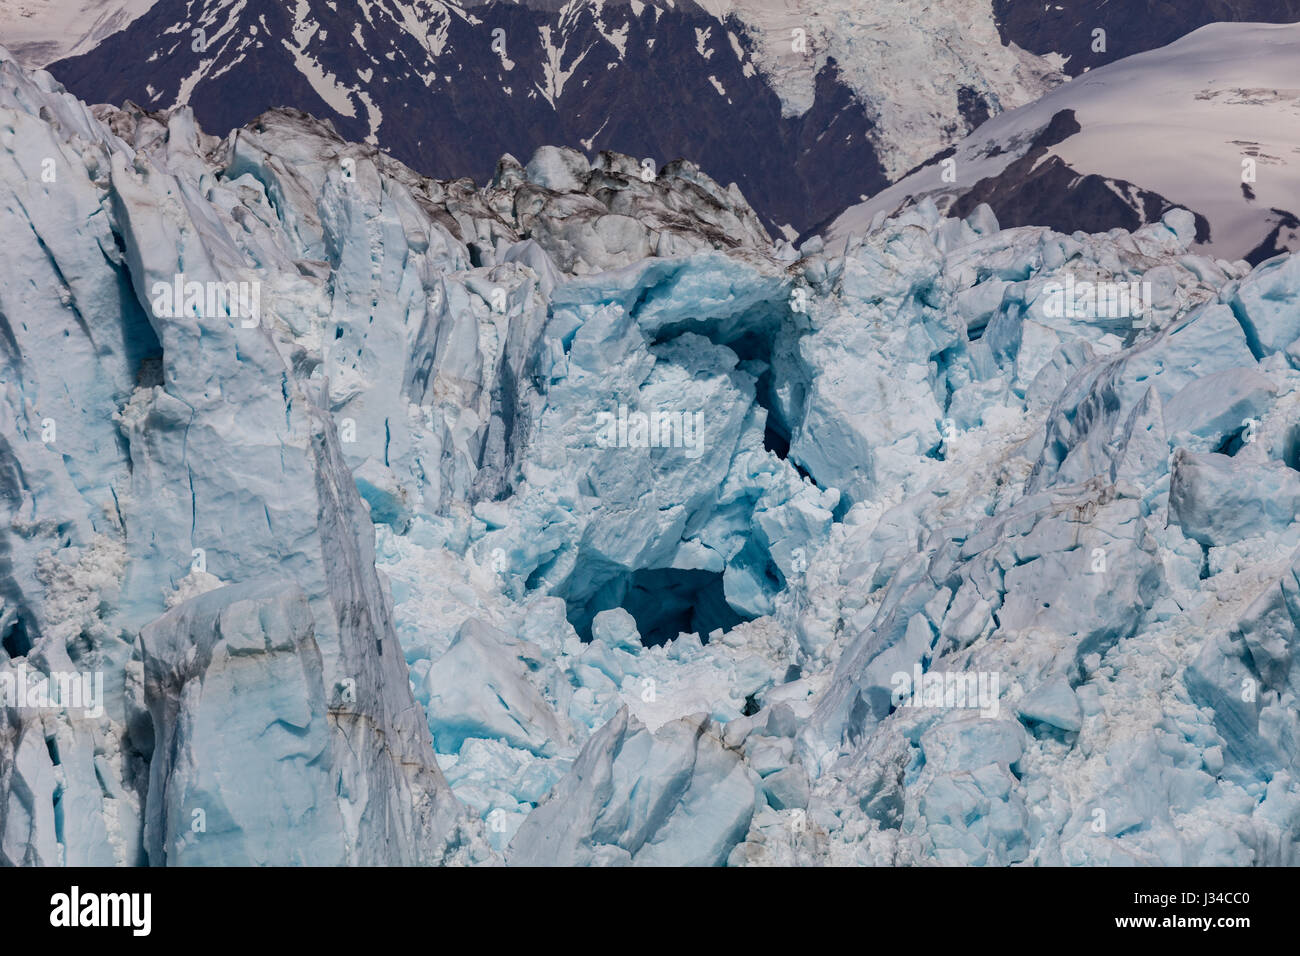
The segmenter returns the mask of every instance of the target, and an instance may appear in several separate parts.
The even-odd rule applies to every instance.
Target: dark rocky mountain
[[[568,5],[558,10],[498,1],[468,9],[443,4],[421,5],[422,22],[412,23],[415,7],[386,0],[367,5],[302,0],[291,6],[274,0],[253,0],[233,6],[211,0],[164,0],[89,53],[52,64],[49,69],[69,90],[89,101],[166,108],[184,92],[204,129],[219,133],[244,125],[269,108],[289,105],[330,121],[344,138],[374,142],[413,168],[437,177],[488,180],[503,153],[525,160],[542,144],[564,144],[595,153],[607,149],[654,160],[656,167],[685,156],[722,184],[735,181],[771,232],[799,231],[888,184],[867,133],[872,124],[830,60],[817,75],[815,103],[803,116],[782,116],[782,103],[752,61],[746,38],[689,1],[666,8],[650,4]],[[195,30],[204,30],[202,50],[196,50]]]

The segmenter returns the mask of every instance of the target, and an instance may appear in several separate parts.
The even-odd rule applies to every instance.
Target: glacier
[[[0,52],[0,251],[1,674],[102,673],[104,712],[0,699],[0,862],[33,865],[553,865],[1296,864],[1300,821],[1297,628],[1300,624],[1300,259],[1284,254],[1252,267],[1194,252],[1195,217],[1181,208],[1134,232],[1063,235],[1041,227],[1002,229],[986,205],[956,220],[926,201],[837,244],[772,242],[744,197],[683,159],[651,171],[631,157],[544,146],[525,162],[503,156],[491,183],[431,180],[301,112],[278,109],[222,138],[199,130],[190,111],[89,106]],[[1064,280],[1149,284],[1152,300],[1140,315],[1063,316],[1043,304]],[[179,315],[152,308],[155,285],[257,283],[257,315],[186,302]]]

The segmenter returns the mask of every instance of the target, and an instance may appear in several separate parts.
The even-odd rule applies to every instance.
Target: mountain
[[[0,55],[0,775],[0,863],[36,865],[436,864],[1293,865],[1300,861],[1300,433],[1300,256],[1281,254],[1255,267],[1197,253],[1195,214],[1176,207],[1136,231],[1062,234],[1042,225],[1002,228],[987,204],[953,219],[924,199],[834,249],[770,240],[742,194],[684,160],[645,176],[638,156],[541,146],[524,163],[501,157],[485,185],[430,178],[301,110],[273,110],[232,131],[203,131],[189,108],[89,107],[43,74]]]
[[[1213,24],[1160,49],[1142,53],[1086,73],[1031,104],[994,117],[969,136],[868,201],[844,211],[825,230],[833,243],[865,229],[877,215],[888,215],[925,197],[953,215],[964,215],[987,202],[1005,225],[1046,225],[1062,231],[1131,230],[1158,219],[1176,205],[1196,213],[1198,248],[1217,257],[1257,262],[1300,245],[1300,91],[1294,67],[1300,60],[1300,25]]]
[[[1201,0],[1185,4],[1110,5],[1092,0],[1047,6],[1016,0],[938,6],[916,0],[867,7],[857,0],[527,0],[523,3],[384,0],[359,6],[314,0],[283,4],[242,0],[0,0],[0,37],[31,66],[45,66],[87,101],[121,104],[129,99],[151,109],[190,105],[207,128],[231,129],[278,105],[298,108],[330,121],[348,138],[376,143],[425,174],[487,181],[493,158],[507,152],[526,157],[542,144],[562,143],[593,154],[606,148],[662,163],[688,157],[719,182],[738,184],[773,235],[804,236],[951,146],[991,116],[1030,103],[1066,78],[1174,40],[1209,21],[1300,20],[1296,0],[1280,5],[1244,0]],[[480,149],[465,148],[467,129]]]
[[[116,103],[132,100],[152,109],[188,103],[208,129],[239,127],[271,107],[292,106],[332,122],[343,136],[378,144],[413,167],[446,178],[489,179],[496,159],[506,152],[528,157],[540,144],[563,143],[595,154],[606,147],[651,160],[655,170],[671,160],[689,156],[722,182],[734,181],[757,202],[769,229],[798,233],[816,215],[824,216],[886,183],[867,133],[872,125],[830,61],[818,72],[813,103],[800,116],[784,116],[780,100],[760,76],[738,34],[694,5],[575,4],[545,8],[503,3],[469,6],[383,2],[363,7],[315,0],[193,3],[165,0],[90,53],[52,66],[54,74],[81,96]],[[205,52],[193,51],[193,30],[206,30]]]
[[[605,148],[651,160],[655,167],[687,157],[720,183],[736,182],[771,232],[791,238],[872,192],[1002,107],[1027,102],[1055,82],[1050,65],[999,43],[990,17],[939,13],[935,30],[908,30],[896,14],[846,32],[826,16],[850,17],[852,6],[842,1],[814,12],[765,4],[710,9],[685,2],[454,3],[382,1],[361,6],[318,0],[160,0],[123,30],[48,67],[63,83],[88,101],[120,104],[131,100],[151,110],[189,104],[207,129],[233,129],[273,107],[295,107],[332,122],[344,137],[375,143],[426,174],[485,182],[503,152],[526,158],[541,144],[562,143],[593,155]],[[915,67],[924,62],[941,62],[960,88],[926,79]]]

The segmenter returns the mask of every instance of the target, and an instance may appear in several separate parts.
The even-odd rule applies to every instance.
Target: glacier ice
[[[1300,270],[1288,255],[1251,267],[1189,253],[1195,225],[1182,209],[1134,233],[1062,235],[1036,226],[1002,230],[986,206],[960,221],[924,202],[837,248],[770,241],[742,196],[682,160],[646,179],[633,158],[545,147],[525,163],[504,156],[490,185],[429,180],[304,114],[281,109],[221,139],[199,130],[189,113],[91,107],[0,57],[0,212],[7,237],[0,276],[0,445],[6,517],[0,573],[0,668],[104,674],[104,714],[0,701],[0,862],[35,864],[433,863],[548,865],[1296,863],[1300,812],[1297,648],[1300,469]],[[1044,304],[1063,280],[1149,283],[1153,299],[1139,316],[1064,316]],[[183,282],[258,283],[260,314],[156,314],[152,289]]]
[[[343,819],[332,797],[333,775],[322,665],[306,596],[293,585],[270,581],[226,586],[187,601],[142,628],[140,641],[145,703],[154,737],[144,821],[145,849],[153,865],[189,865],[282,862],[323,866],[345,862],[337,836]],[[277,832],[294,834],[290,855],[282,855]]]

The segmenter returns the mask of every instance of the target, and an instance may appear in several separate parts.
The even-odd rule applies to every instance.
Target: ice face
[[[819,241],[771,244],[742,198],[681,162],[645,179],[635,159],[546,148],[525,163],[504,157],[490,186],[429,181],[299,113],[275,112],[220,141],[199,131],[185,110],[159,116],[80,104],[49,79],[1,59],[0,216],[4,216],[0,428],[6,518],[0,590],[0,861],[22,863],[487,863],[554,864],[967,863],[1294,863],[1297,816],[1296,644],[1298,271],[1286,256],[1255,268],[1189,254],[1191,215],[1177,209],[1136,233],[1064,236],[1043,228],[1000,229],[987,206],[958,221],[923,203],[827,254]],[[103,711],[16,698],[14,674],[103,676]]]

